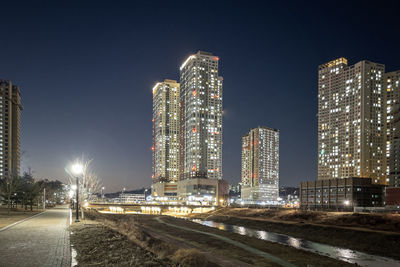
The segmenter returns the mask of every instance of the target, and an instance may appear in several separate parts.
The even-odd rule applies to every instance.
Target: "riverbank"
[[[351,227],[374,230],[375,231],[400,232],[400,214],[388,213],[364,213],[342,212],[313,211],[290,209],[266,209],[244,208],[222,208],[208,214],[226,216],[256,218],[289,222],[297,222],[346,227]]]
[[[78,267],[93,266],[152,266],[156,267],[169,266],[175,266],[167,260],[160,259],[152,253],[142,248],[131,241],[125,236],[98,222],[89,220],[85,220],[80,223],[74,223],[70,228],[70,241],[76,254],[75,260]]]
[[[342,247],[367,253],[396,259],[400,259],[400,216],[396,215],[372,214],[337,213],[319,212],[255,209],[242,209],[238,208],[234,209],[224,208],[211,213],[201,214],[193,214],[188,217],[192,218],[205,219],[232,225],[244,226],[252,229],[278,233],[287,235],[333,246]]]
[[[283,262],[288,266],[296,265],[297,266],[351,266],[348,263],[275,243],[264,241],[257,238],[249,237],[212,228],[195,223],[182,219],[165,216],[141,215],[126,215],[100,214],[95,212],[91,212],[86,216],[108,225],[120,233],[125,235],[137,244],[161,258],[167,258],[173,262],[182,266],[277,266],[279,262]],[[196,254],[191,263],[187,261],[185,257],[177,259],[178,254]],[[186,261],[188,264],[181,264]]]

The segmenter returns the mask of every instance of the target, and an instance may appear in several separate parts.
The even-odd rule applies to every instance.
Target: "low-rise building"
[[[200,178],[194,178],[190,179],[179,180],[177,189],[178,193],[178,198],[188,204],[197,205],[222,205],[226,202],[229,195],[229,183],[225,180],[210,179]]]
[[[152,184],[151,189],[152,187],[152,196],[153,200],[158,201],[164,202],[175,201],[177,200],[177,183],[175,182],[159,182]]]
[[[342,210],[352,210],[356,207],[382,207],[384,204],[384,195],[385,185],[373,184],[370,178],[360,178],[352,177],[354,178],[334,179],[321,180],[313,181],[301,182],[300,189],[300,207],[304,209]]]

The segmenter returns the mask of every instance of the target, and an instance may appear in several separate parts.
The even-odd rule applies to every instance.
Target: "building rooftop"
[[[199,50],[197,53],[197,55],[205,55],[212,56],[214,55],[210,52],[202,51]]]
[[[346,58],[342,57],[339,58],[334,60],[333,60],[324,64],[319,65],[319,69],[322,69],[332,67],[343,64],[346,65],[348,64],[348,62]]]

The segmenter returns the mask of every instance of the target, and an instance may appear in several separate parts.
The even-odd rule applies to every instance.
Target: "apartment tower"
[[[154,186],[153,195],[163,196],[167,193],[176,194],[176,183],[179,178],[179,132],[180,110],[179,106],[180,90],[180,86],[177,81],[165,79],[164,82],[158,82],[153,88],[153,168],[152,178]]]
[[[387,165],[386,170],[387,178],[387,182],[390,187],[400,187],[400,71],[395,71],[384,74],[384,87],[385,97],[384,104],[386,104],[386,114],[383,118],[386,119],[386,159]]]
[[[318,180],[337,178],[360,177],[371,178],[373,183],[386,184],[385,123],[386,106],[384,102],[385,94],[383,80],[385,69],[384,65],[367,61],[361,61],[351,66],[347,65],[347,58],[340,58],[324,64],[320,65],[318,71]]]
[[[242,180],[242,193],[241,198],[246,202],[272,204],[276,203],[279,195],[279,130],[266,127],[258,127],[250,130],[249,133],[242,137]]]
[[[8,175],[20,175],[20,113],[23,108],[21,102],[21,97],[19,87],[6,80],[0,80],[0,177],[4,177]]]
[[[218,66],[219,58],[207,52],[200,51],[188,57],[180,67],[180,81],[181,89],[180,93],[181,121],[180,125],[181,143],[180,159],[181,159],[180,170],[180,179],[186,179],[195,178],[222,179],[222,82],[223,78],[218,75]]]

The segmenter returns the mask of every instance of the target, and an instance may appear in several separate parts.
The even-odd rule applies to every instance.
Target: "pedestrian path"
[[[38,266],[43,267],[70,267],[70,251],[68,227],[69,223],[70,211],[65,205],[61,207],[52,209],[42,213],[32,218],[12,226],[0,232],[0,267],[6,267],[10,266],[14,267],[25,266],[34,267]]]

